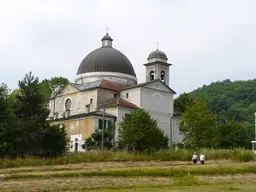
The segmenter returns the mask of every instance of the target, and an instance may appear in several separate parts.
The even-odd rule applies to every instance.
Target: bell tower
[[[169,67],[173,64],[167,63],[167,61],[168,59],[165,53],[159,50],[158,51],[158,46],[157,49],[157,50],[150,53],[147,59],[148,62],[145,64],[144,65],[146,68],[146,80],[147,82],[150,81],[157,79],[159,79],[168,86],[169,86]]]

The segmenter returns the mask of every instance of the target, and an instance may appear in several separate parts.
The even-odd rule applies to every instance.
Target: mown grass
[[[32,178],[28,179],[20,179],[8,181],[4,180],[0,182],[0,191],[34,191],[76,191],[89,190],[118,191],[121,189],[129,191],[143,191],[144,189],[148,189],[153,190],[152,188],[162,191],[163,187],[188,189],[193,188],[201,189],[200,185],[201,186],[209,185],[208,189],[214,188],[217,185],[223,185],[230,186],[234,184],[238,185],[239,184],[256,186],[255,174],[237,174],[239,175],[210,176],[205,180],[206,176],[196,176],[188,175],[184,177],[150,177],[146,176],[138,177],[73,177],[51,178],[37,179]]]
[[[69,154],[61,156],[54,158],[43,158],[27,157],[23,159],[18,158],[16,159],[0,159],[0,168],[16,167],[27,166],[55,165],[61,165],[83,163],[101,162],[114,161],[114,162],[121,161],[149,161],[153,160],[168,161],[190,161],[192,155],[194,151],[192,150],[187,150],[161,150],[157,152],[150,154],[140,154],[124,152],[102,151],[97,151],[73,154]],[[222,150],[204,149],[200,151],[195,151],[198,153],[203,151],[206,156],[206,160],[224,160],[222,159],[245,162],[252,161],[256,160],[256,155],[252,151],[248,150],[240,149],[226,150]]]
[[[212,180],[205,180],[204,177],[191,176],[173,178],[167,177],[81,177],[63,178],[27,179],[6,181],[4,180],[0,182],[0,191],[21,191],[42,191],[46,192],[55,191],[81,191],[85,190],[108,191],[118,191],[121,189],[125,191],[147,191],[146,189],[150,190],[157,189],[161,192],[164,187],[169,188],[173,188],[188,189],[192,188],[201,189],[200,185],[201,186],[209,185],[208,189],[214,188],[216,186],[230,186],[234,184],[243,184],[243,186],[253,185],[256,187],[256,182],[254,174],[243,174],[242,176],[238,175],[224,176],[211,176]]]
[[[197,175],[225,175],[229,174],[230,175],[239,174],[252,173],[256,174],[256,166],[252,165],[242,165],[234,166],[231,165],[227,166],[204,166],[184,167],[162,168],[137,168],[117,169],[95,170],[69,171],[42,172],[28,173],[7,174],[3,175],[2,180],[11,179],[21,179],[34,178],[32,179],[41,178],[67,177],[90,177],[94,176],[94,177],[98,176],[121,177],[136,177],[140,176],[157,177],[177,177],[175,178]]]
[[[196,189],[201,189],[199,186],[208,185],[210,185],[209,190],[216,185],[252,184],[256,187],[256,162],[244,163],[240,163],[229,161],[213,161],[206,165],[191,165],[191,162],[181,165],[182,162],[177,162],[154,161],[153,166],[149,166],[153,162],[106,162],[86,164],[79,164],[61,165],[34,167],[27,167],[2,169],[0,175],[0,191],[52,191],[72,191],[95,190],[118,191],[122,189],[125,191],[147,191],[146,188],[150,191],[163,191],[163,187],[179,187],[183,189],[189,189],[192,187],[198,186]],[[23,171],[25,172],[21,172],[15,173],[16,170]],[[178,163],[178,166],[171,166],[176,163]],[[64,170],[63,168],[67,168],[69,170]],[[14,171],[13,173],[9,173],[9,171]],[[138,167],[134,166],[138,163]],[[145,167],[139,167],[143,165]],[[185,188],[184,186],[190,186]]]
[[[244,186],[238,185],[222,185],[198,186],[182,187],[156,187],[138,188],[134,187],[134,188],[120,189],[112,190],[114,189],[96,190],[90,190],[90,192],[199,192],[197,191],[204,192],[228,192],[232,191],[249,192],[255,191],[256,186],[255,184],[253,185],[248,185]],[[87,190],[83,190],[83,192],[89,191]]]

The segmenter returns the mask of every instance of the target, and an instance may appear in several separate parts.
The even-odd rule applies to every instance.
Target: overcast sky
[[[145,69],[143,65],[146,61],[148,54],[156,48],[156,41],[160,42],[159,49],[164,51],[172,64],[170,71],[170,87],[175,90],[178,94],[191,91],[203,85],[214,81],[227,79],[236,80],[246,80],[256,78],[256,0],[144,0],[90,0],[0,0],[0,83],[5,82],[12,89],[17,87],[17,81],[24,77],[26,72],[31,71],[41,79],[59,76],[67,77],[70,81],[74,81],[78,67],[83,58],[93,50],[101,46],[101,39],[105,34],[106,25],[110,28],[109,34],[114,39],[113,46],[127,56],[133,65],[139,82],[145,81]]]

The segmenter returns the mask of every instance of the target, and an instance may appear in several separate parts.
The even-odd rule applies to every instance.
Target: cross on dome
[[[157,51],[159,47],[159,42],[156,42],[157,47]]]
[[[108,26],[104,29],[106,29],[106,33],[108,36],[108,32],[109,30]]]

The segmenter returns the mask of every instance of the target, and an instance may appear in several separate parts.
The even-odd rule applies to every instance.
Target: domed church
[[[138,84],[136,74],[132,65],[128,58],[122,52],[112,47],[113,39],[107,34],[101,39],[102,46],[88,54],[82,61],[78,69],[74,83],[70,83],[63,88],[56,96],[51,99],[49,103],[50,113],[48,119],[52,123],[67,127],[67,131],[70,138],[70,143],[69,147],[70,152],[84,151],[82,145],[87,137],[91,136],[97,129],[101,130],[103,128],[108,129],[111,125],[115,124],[114,140],[118,141],[118,125],[124,115],[131,112],[132,110],[141,108],[145,110],[150,114],[152,118],[156,120],[160,128],[169,139],[170,143],[182,141],[183,135],[179,132],[178,123],[178,119],[174,112],[173,105],[173,97],[175,93],[169,86],[169,67],[173,64],[167,63],[168,59],[165,53],[157,49],[149,54],[145,65],[146,82]]]

